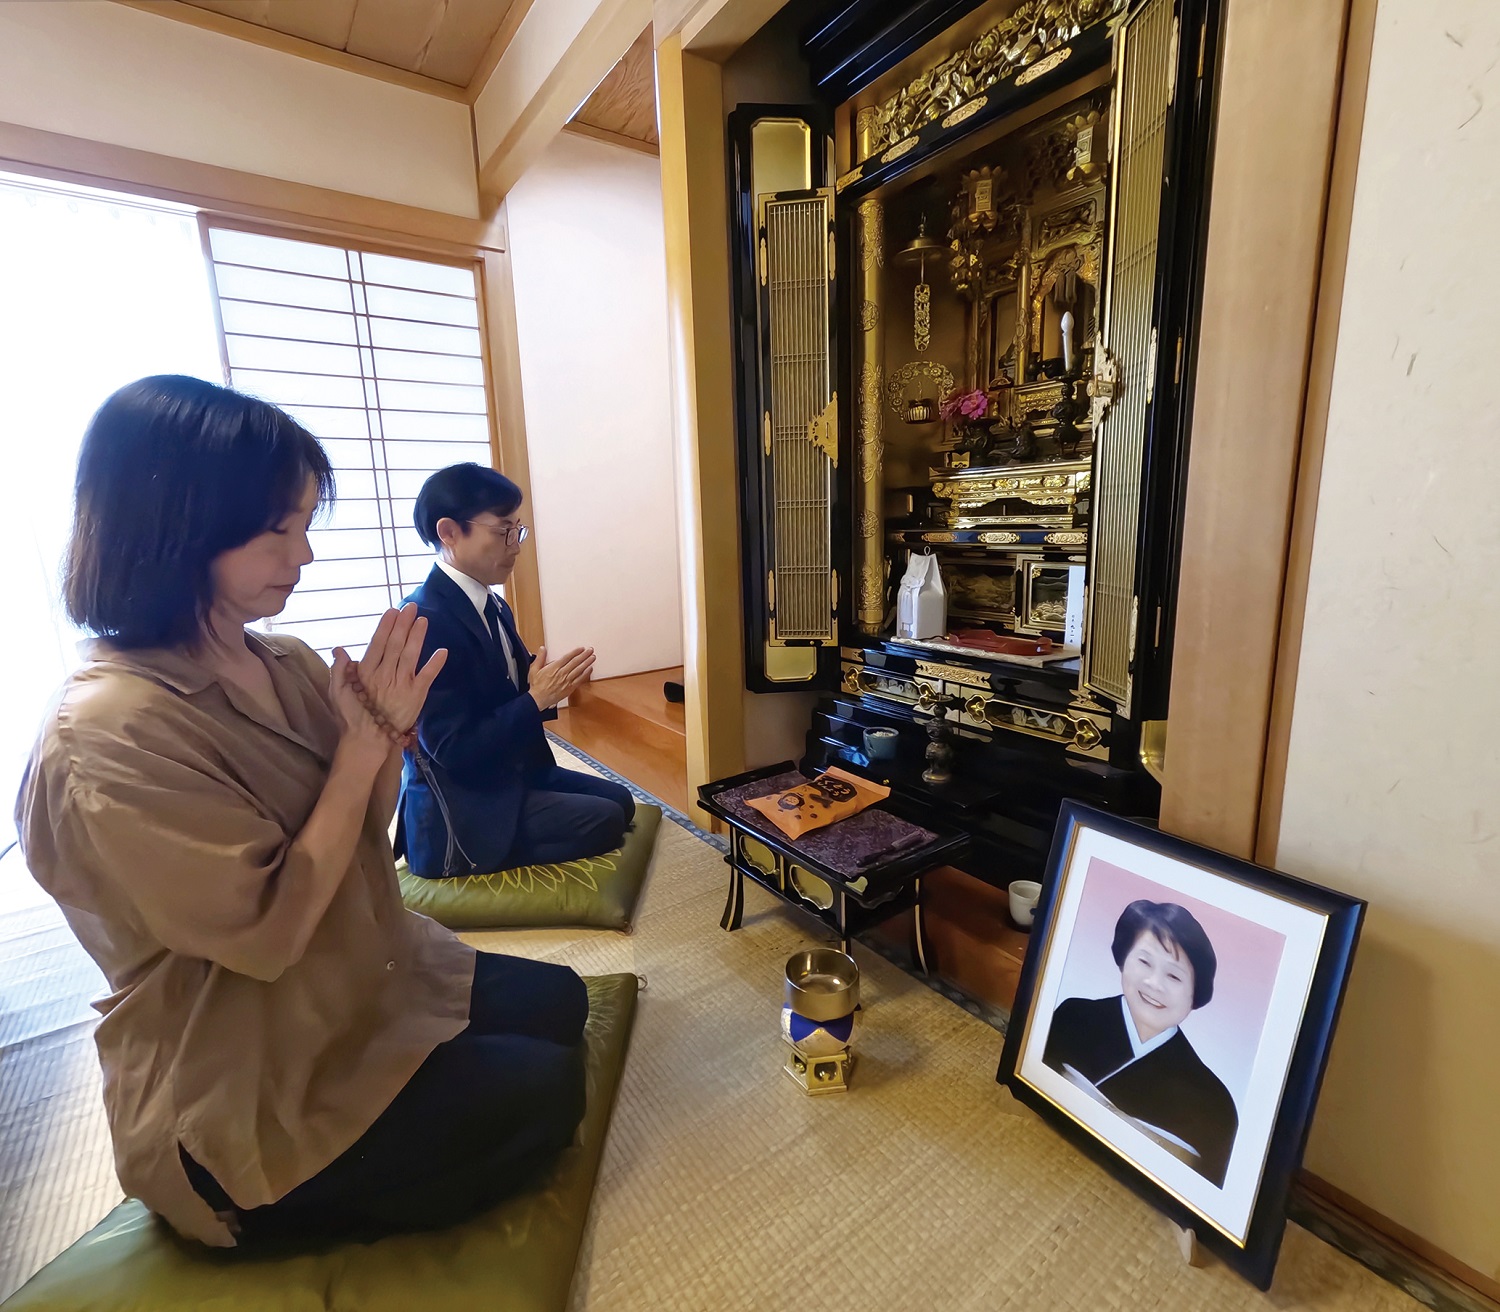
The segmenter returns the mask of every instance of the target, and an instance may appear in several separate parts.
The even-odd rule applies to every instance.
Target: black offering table
[[[893,797],[850,818],[791,839],[746,801],[807,783],[809,778],[787,761],[699,787],[700,805],[730,826],[729,889],[721,926],[730,932],[740,927],[743,913],[743,880],[751,879],[794,906],[811,913],[838,934],[841,950],[849,951],[850,938],[908,908],[914,909],[915,953],[920,969],[929,970],[921,907],[921,876],[964,855],[970,843],[966,833],[916,824],[904,814],[901,802]]]

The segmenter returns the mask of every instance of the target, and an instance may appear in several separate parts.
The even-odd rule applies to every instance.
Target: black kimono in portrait
[[[1201,1060],[1182,1031],[1137,1058],[1127,1028],[1127,1010],[1122,996],[1097,999],[1068,998],[1055,1009],[1043,1056],[1044,1063],[1060,1074],[1070,1065],[1121,1112],[1186,1145],[1192,1153],[1182,1159],[1217,1186],[1222,1186],[1238,1126],[1237,1110],[1228,1089]]]

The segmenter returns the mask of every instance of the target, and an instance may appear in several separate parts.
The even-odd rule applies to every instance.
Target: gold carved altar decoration
[[[854,659],[845,659],[842,669],[842,686],[845,693],[917,708],[923,713],[967,727],[990,731],[999,728],[1045,739],[1066,747],[1072,755],[1106,759],[1105,733],[1110,725],[1107,713],[1091,703],[1077,702],[1064,711],[1052,711],[996,695],[989,690],[989,678],[971,669],[919,660],[915,677],[866,667]]]
[[[955,127],[979,109],[968,110],[967,103],[998,82],[1025,69],[1034,78],[1067,59],[1064,47],[1080,33],[1124,9],[1124,0],[1024,0],[1012,13],[963,48],[883,101],[860,111],[856,120],[858,163],[879,154],[885,162],[898,157],[897,148],[913,149],[917,130],[940,118]]]
[[[810,420],[808,426],[808,439],[829,458],[835,468],[838,464],[838,396],[836,390],[824,409]]]
[[[1013,472],[1002,468],[951,471],[932,483],[933,494],[948,503],[943,517],[949,528],[957,530],[1018,524],[1065,528],[1073,526],[1079,499],[1088,493],[1091,480],[1091,462],[1082,460],[1024,467]]]
[[[893,370],[885,385],[887,402],[893,414],[899,418],[905,416],[913,399],[918,396],[927,397],[935,396],[939,404],[947,400],[955,388],[955,379],[951,370],[937,361],[919,360],[908,362]]]
[[[1108,129],[1107,103],[1097,96],[996,146],[980,165],[962,174],[951,200],[948,239],[950,284],[968,304],[965,374],[990,396],[989,440],[973,433],[949,459],[949,468],[971,468],[1086,457],[1094,424],[1107,408],[1114,390],[1108,378],[1093,390],[1095,366],[1105,359],[1098,342],[1105,241],[1104,137]]]

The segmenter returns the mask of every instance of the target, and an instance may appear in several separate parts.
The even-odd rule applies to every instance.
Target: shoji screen
[[[348,247],[265,235],[208,224],[205,232],[220,313],[224,357],[231,385],[284,407],[323,441],[337,472],[338,504],[313,530],[314,561],[284,613],[266,627],[295,634],[326,655],[337,644],[359,654],[378,616],[424,578],[433,558],[411,524],[414,499],[424,479],[438,468],[461,461],[492,462],[475,267],[401,258]]]

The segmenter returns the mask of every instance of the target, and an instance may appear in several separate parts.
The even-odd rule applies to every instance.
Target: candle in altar
[[[1072,340],[1074,325],[1074,317],[1070,311],[1065,311],[1061,317],[1060,326],[1062,345],[1063,360],[1065,372],[1071,372],[1073,360]]]

